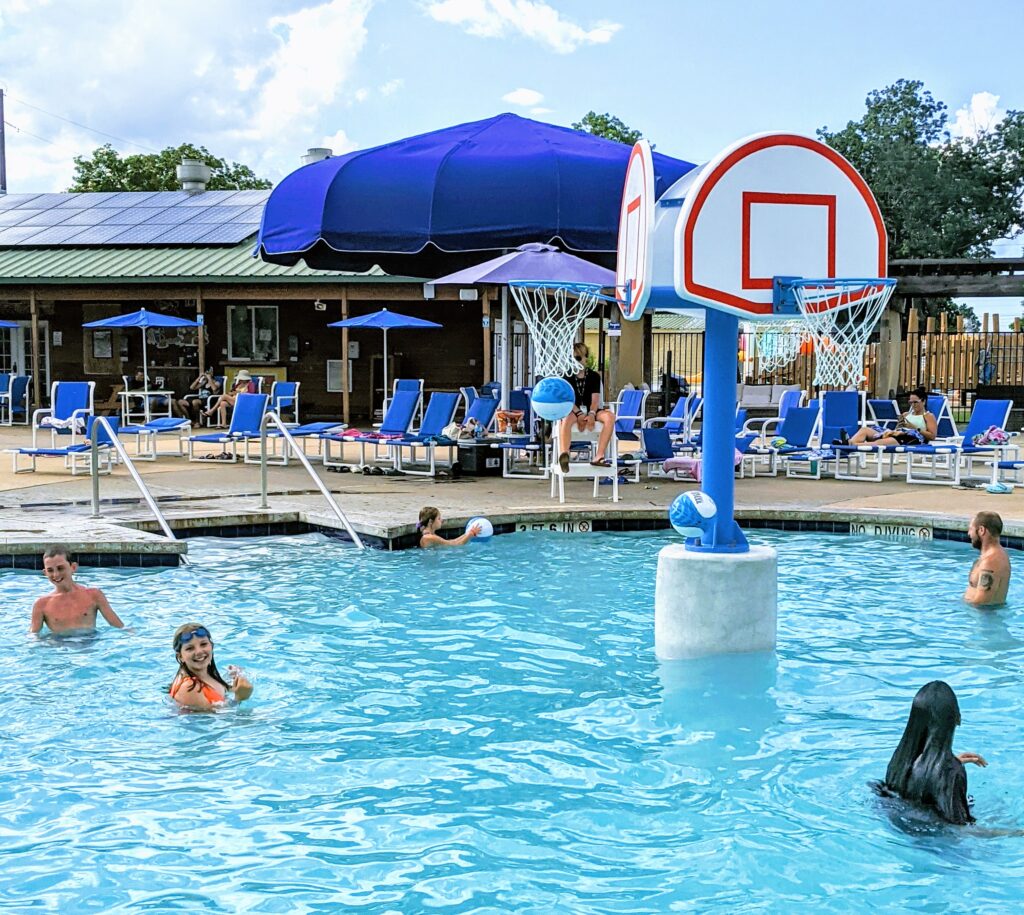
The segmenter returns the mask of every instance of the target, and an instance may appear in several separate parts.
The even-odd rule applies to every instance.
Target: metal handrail
[[[350,537],[359,549],[365,549],[365,545],[328,489],[313,468],[305,454],[294,439],[275,411],[267,410],[264,414],[260,427],[261,504],[263,510],[269,509],[268,498],[267,428],[269,422],[275,426],[292,453],[304,468],[321,492],[336,516],[341,521]]]
[[[132,462],[113,428],[105,416],[97,415],[93,418],[93,429],[91,439],[91,452],[90,469],[92,480],[92,518],[100,518],[99,503],[99,437],[95,427],[100,426],[106,430],[110,443],[117,453],[158,522],[166,537],[173,540],[177,539],[151,493]],[[181,557],[184,564],[191,564],[183,553]]]

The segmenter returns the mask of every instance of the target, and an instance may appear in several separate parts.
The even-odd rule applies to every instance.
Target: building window
[[[278,307],[274,306],[228,306],[228,361],[275,362],[279,361]]]

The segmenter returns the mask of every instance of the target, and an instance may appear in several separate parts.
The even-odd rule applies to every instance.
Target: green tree
[[[572,124],[573,129],[632,146],[642,135],[640,131],[630,128],[619,119],[607,113],[599,114],[590,110],[580,121]]]
[[[171,191],[181,188],[176,176],[176,167],[185,158],[199,159],[212,168],[212,175],[206,187],[211,190],[267,189],[273,186],[270,181],[260,178],[247,166],[216,157],[204,147],[186,143],[176,147],[168,147],[159,153],[122,156],[109,144],[99,147],[89,156],[74,156],[75,171],[70,192],[122,191]]]
[[[948,130],[947,107],[928,92],[920,81],[903,80],[867,96],[865,116],[834,132],[823,126],[817,136],[848,158],[865,178],[879,202],[889,234],[891,258],[946,258],[991,256],[993,241],[1020,233],[1024,217],[1024,112],[1010,111],[1000,123],[971,137],[952,138]]]

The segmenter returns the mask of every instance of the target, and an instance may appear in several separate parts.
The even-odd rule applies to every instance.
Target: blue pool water
[[[0,911],[165,911],[326,912],[355,907],[374,912],[661,912],[717,906],[730,911],[1008,911],[1024,897],[1024,838],[1005,834],[1024,827],[1021,699],[1024,632],[1019,574],[1007,609],[980,613],[959,602],[973,550],[964,545],[895,543],[834,536],[758,533],[780,550],[780,633],[778,653],[659,665],[653,654],[653,585],[657,554],[669,534],[514,535],[459,551],[360,554],[322,537],[191,541],[194,569],[84,571],[79,580],[102,588],[136,632],[61,639],[26,637],[29,606],[47,584],[39,573],[3,572],[8,638],[0,668]],[[884,804],[866,786],[883,775],[918,687],[941,676],[957,690],[963,714],[955,748],[985,754],[989,769],[968,768],[978,828],[953,828]],[[169,644],[174,627],[188,619],[206,623],[215,634],[219,664],[241,663],[256,679],[254,701],[216,714],[179,714],[165,696],[175,664]]]

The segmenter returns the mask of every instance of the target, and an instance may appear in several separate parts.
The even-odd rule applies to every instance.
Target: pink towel
[[[699,483],[702,478],[702,458],[690,456],[680,456],[667,459],[662,466],[664,471],[669,472],[678,470]],[[744,456],[739,450],[735,450],[735,457],[734,466],[739,466]]]

